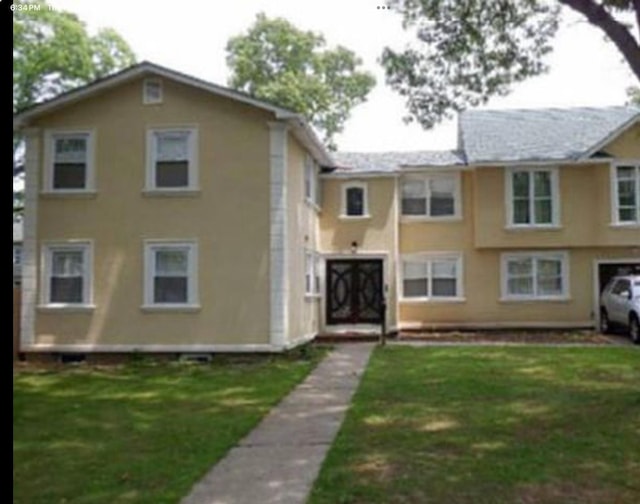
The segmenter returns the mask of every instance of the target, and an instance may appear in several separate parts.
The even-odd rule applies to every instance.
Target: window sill
[[[306,302],[307,301],[311,302],[318,301],[321,299],[321,295],[319,293],[317,294],[305,294],[304,298]]]
[[[464,219],[462,217],[457,215],[451,216],[432,217],[430,216],[411,216],[403,215],[399,218],[401,223],[423,223],[456,222],[460,222]]]
[[[306,197],[304,201],[306,205],[312,209],[317,213],[320,213],[321,211],[321,207],[311,200],[307,198]]]
[[[432,303],[436,304],[445,303],[462,303],[466,302],[466,297],[417,297],[413,298],[403,298],[399,299],[399,303],[410,304],[415,304]]]
[[[560,225],[507,225],[504,229],[509,232],[517,232],[524,231],[522,232],[533,231],[561,231],[564,227]]]
[[[636,229],[640,228],[640,222],[613,222],[609,224],[609,226],[614,229]]]
[[[142,193],[144,197],[157,197],[161,198],[168,197],[196,197],[200,196],[201,192],[199,188],[188,188],[186,189],[144,189]]]
[[[361,215],[348,215],[342,214],[338,216],[340,220],[351,221],[367,220],[371,219],[371,215],[367,214]]]
[[[193,313],[201,311],[201,306],[196,304],[168,304],[164,305],[141,305],[141,311],[148,313],[166,312],[177,313]]]
[[[92,199],[97,197],[97,191],[93,190],[47,190],[39,192],[41,197],[47,199],[67,198],[72,199]]]
[[[76,313],[89,313],[95,310],[96,306],[92,304],[41,304],[37,306],[37,310],[43,312],[53,312]]]
[[[571,302],[572,298],[568,296],[558,296],[554,297],[517,297],[519,298],[511,297],[503,297],[499,298],[499,302],[507,304],[514,303],[549,303],[547,302],[556,303],[564,303]]]

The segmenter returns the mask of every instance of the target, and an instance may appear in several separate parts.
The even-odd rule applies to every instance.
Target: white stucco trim
[[[498,321],[466,322],[429,322],[405,321],[399,324],[399,330],[406,330],[471,329],[564,329],[593,328],[595,325],[593,320],[579,320],[577,321]]]
[[[112,353],[131,353],[135,352],[150,353],[169,353],[173,352],[198,353],[214,352],[219,353],[279,353],[296,347],[313,340],[318,334],[310,333],[290,341],[283,345],[249,343],[245,344],[92,344],[88,343],[70,344],[48,344],[44,343],[30,344],[22,347],[20,351],[50,353],[54,352],[87,353],[95,352]]]
[[[287,343],[284,348],[286,350],[296,347],[309,342],[313,340],[317,335],[317,333],[310,333],[294,339],[288,342]]]
[[[73,352],[82,353],[87,352],[122,353],[142,352],[147,353],[164,353],[177,352],[200,353],[208,352],[227,353],[276,353],[282,351],[289,347],[266,344],[177,344],[175,345],[167,344],[50,344],[38,343],[40,344],[30,344],[21,348],[21,351],[32,352]]]
[[[37,226],[37,209],[39,185],[38,180],[39,176],[41,143],[40,130],[34,128],[24,130],[26,143],[25,160],[25,197],[23,231],[22,275],[21,325],[20,344],[21,350],[33,344],[35,337],[35,309],[37,302],[37,266],[38,256],[36,248],[37,244],[36,236]]]
[[[270,256],[270,344],[280,347],[286,346],[288,338],[288,308],[289,304],[288,261],[287,176],[287,142],[288,128],[286,124],[279,122],[270,122],[270,242],[269,246]]]

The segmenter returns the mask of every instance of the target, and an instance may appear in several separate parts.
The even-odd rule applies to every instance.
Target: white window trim
[[[157,78],[148,78],[144,79],[142,88],[143,100],[143,104],[148,105],[155,104],[159,104],[163,103],[163,83],[161,79]],[[159,85],[160,95],[158,99],[151,98],[147,93],[147,84],[151,84],[150,83]]]
[[[176,127],[155,127],[147,129],[146,144],[146,169],[145,186],[144,190],[147,192],[172,194],[179,193],[188,193],[193,194],[194,191],[199,191],[199,166],[198,157],[199,145],[198,128],[194,126],[178,126]],[[170,133],[173,132],[189,132],[189,144],[188,148],[189,160],[188,175],[189,183],[187,186],[174,188],[166,187],[156,187],[155,183],[156,175],[156,160],[155,137],[155,133]]]
[[[399,301],[403,303],[439,303],[462,302],[466,301],[464,289],[464,266],[463,253],[455,251],[451,252],[444,251],[442,252],[429,252],[401,255],[398,268],[398,283],[400,292]],[[432,296],[406,297],[404,294],[404,261],[434,261],[432,260],[447,259],[456,261],[456,276],[457,294],[454,296]]]
[[[559,177],[559,168],[556,166],[534,166],[524,167],[517,166],[513,167],[505,167],[504,171],[505,175],[504,180],[505,192],[506,224],[506,229],[557,229],[561,227],[561,209]],[[551,176],[552,222],[539,224],[535,223],[519,224],[514,223],[513,192],[512,175],[517,172],[526,172],[531,173],[536,171],[549,172]],[[532,207],[529,212],[531,216],[536,215]],[[530,205],[534,206],[534,201],[530,200]]]
[[[95,130],[91,129],[75,129],[71,130],[56,129],[54,130],[45,130],[44,167],[43,193],[49,193],[59,195],[64,195],[91,194],[95,192],[95,173],[96,169],[95,164]],[[55,150],[54,141],[55,137],[60,135],[69,136],[87,136],[87,155],[85,176],[86,180],[85,188],[79,189],[57,189],[53,187],[54,173]]]
[[[501,254],[501,281],[501,297],[500,301],[526,301],[565,301],[570,300],[570,268],[569,253],[565,251],[542,252],[538,251],[508,252]],[[508,273],[507,264],[510,259],[522,259],[529,258],[536,260],[543,259],[554,259],[561,260],[563,293],[557,295],[517,295],[509,294],[508,289]],[[538,277],[534,274],[534,287]]]
[[[401,178],[398,187],[399,214],[402,222],[427,222],[432,221],[441,222],[462,220],[463,211],[461,181],[461,170],[454,171],[435,171],[424,174],[416,174],[406,175]],[[402,205],[403,193],[402,189],[404,180],[417,180],[421,181],[426,185],[430,179],[445,177],[446,176],[454,178],[454,211],[453,215],[433,216],[427,214],[423,215],[404,215],[402,212]]]
[[[619,200],[617,173],[617,168],[621,166],[635,166],[637,170],[640,170],[640,159],[617,159],[610,164],[610,186],[611,208],[611,226],[618,227],[640,227],[640,200],[638,200],[638,208],[636,209],[637,219],[635,222],[629,221],[620,221],[619,218],[618,204]],[[636,191],[638,191],[638,196],[640,196],[640,174],[636,180]]]
[[[306,299],[315,299],[320,298],[320,289],[319,266],[320,268],[319,259],[319,253],[309,249],[304,249],[304,291]],[[309,289],[307,287],[307,275],[311,275]],[[311,266],[311,271],[308,271],[308,266]]]
[[[340,219],[351,220],[367,219],[371,217],[369,213],[368,196],[368,184],[365,182],[353,181],[342,184],[341,193],[341,212],[339,217]],[[363,214],[359,215],[349,215],[347,212],[347,196],[348,190],[354,188],[363,190]]]
[[[198,276],[198,245],[197,240],[144,240],[144,261],[143,310],[164,311],[181,311],[196,310],[200,308],[199,301]],[[188,282],[187,303],[155,303],[153,299],[155,271],[153,267],[155,263],[153,256],[155,250],[169,248],[185,248],[189,249],[190,260],[188,266]]]
[[[318,211],[320,210],[317,200],[317,193],[319,181],[319,170],[316,162],[311,155],[305,154],[303,165],[303,197],[306,204]],[[306,187],[307,167],[310,164],[312,176],[310,182],[310,190],[311,196],[307,195]]]
[[[41,295],[39,307],[58,310],[91,309],[95,308],[93,301],[93,281],[94,273],[93,240],[67,240],[65,241],[48,241],[43,243],[41,254]],[[55,303],[50,301],[51,258],[53,252],[60,250],[81,250],[83,254],[84,271],[83,280],[83,301],[80,303]]]

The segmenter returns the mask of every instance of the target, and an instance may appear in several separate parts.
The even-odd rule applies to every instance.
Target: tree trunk
[[[608,37],[616,46],[622,54],[638,80],[640,82],[640,46],[627,27],[618,21],[601,5],[592,0],[559,0],[559,2],[584,15],[590,23],[604,31]],[[634,0],[633,5],[640,30],[640,0]]]

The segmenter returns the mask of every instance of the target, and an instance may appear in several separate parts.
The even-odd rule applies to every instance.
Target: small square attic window
[[[145,79],[143,85],[143,104],[155,104],[162,103],[163,95],[162,82],[158,79]]]

